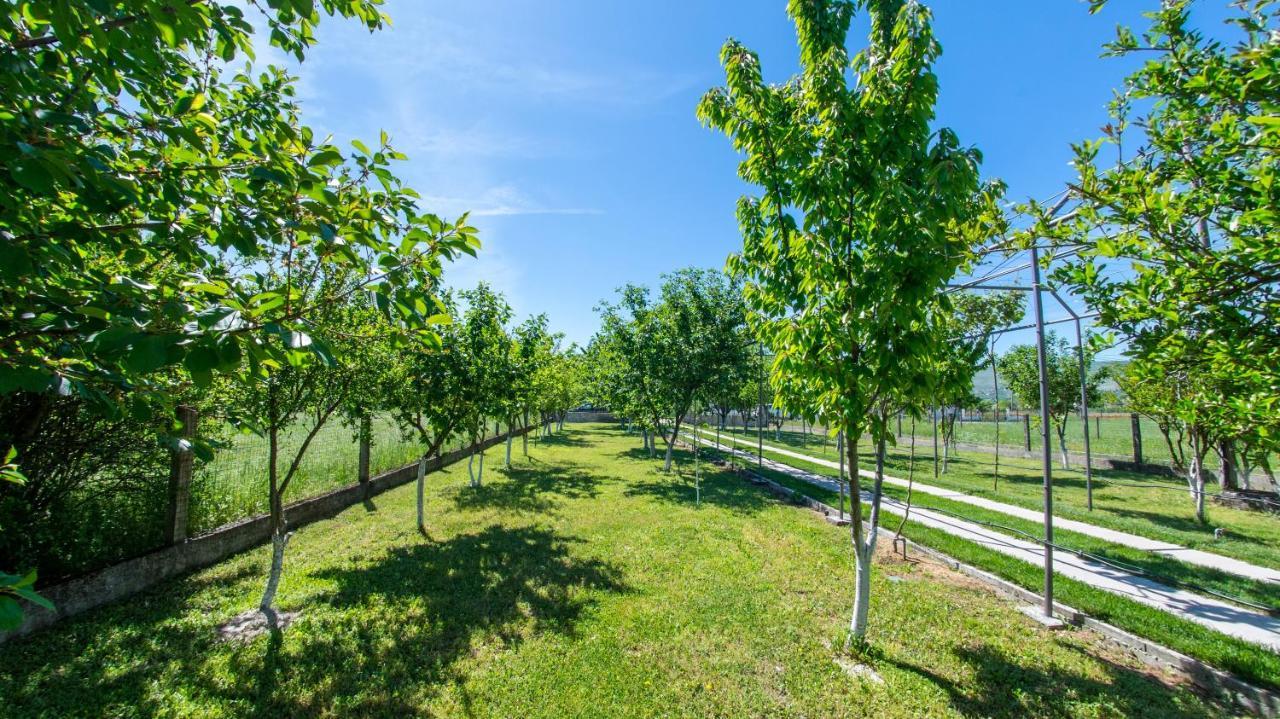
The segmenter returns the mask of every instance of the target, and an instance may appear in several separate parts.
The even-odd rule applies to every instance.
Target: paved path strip
[[[1280,652],[1280,620],[1188,591],[1174,588],[1067,552],[1056,552],[1054,558],[1055,572],[1103,590],[1164,611],[1230,636]],[[1040,566],[1044,563],[1043,549],[1038,543],[1009,536],[983,526],[914,506],[910,510],[910,518],[914,521],[975,543],[994,551]],[[839,491],[835,480],[765,458],[764,465],[774,470],[833,491]],[[901,516],[907,512],[906,504],[888,496],[882,496],[882,510]],[[755,461],[754,454],[722,445],[721,449]],[[715,447],[715,441],[699,438],[702,444]],[[862,496],[869,501],[871,496],[865,491]]]
[[[1054,527],[1090,536],[1120,545],[1164,555],[1190,564],[1214,569],[1261,582],[1280,583],[1280,570],[1255,565],[1244,561],[1120,531],[1100,527],[1085,522],[1054,516]],[[962,492],[926,484],[916,481],[913,490],[935,496],[1031,521],[1043,522],[1043,512],[973,496]],[[763,450],[835,469],[840,466],[837,462],[765,444]],[[909,484],[906,480],[886,475],[884,482],[905,488]],[[860,476],[874,479],[874,472],[861,469]],[[714,436],[713,432],[699,430],[704,436]]]

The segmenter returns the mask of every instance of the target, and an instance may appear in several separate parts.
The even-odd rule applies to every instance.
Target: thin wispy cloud
[[[464,88],[468,91],[511,98],[574,101],[587,101],[593,105],[640,105],[656,103],[704,84],[707,79],[638,67],[587,68],[565,64],[552,64],[538,58],[518,55],[502,44],[477,42],[475,29],[423,13],[402,13],[394,25],[378,34],[378,42],[351,43],[338,52],[329,52],[324,46],[315,55],[319,73],[326,65],[367,68],[410,92],[426,86],[438,90]]]
[[[531,199],[515,188],[508,186],[498,186],[489,188],[471,197],[460,197],[424,195],[422,199],[424,205],[449,216],[469,212],[472,217],[489,217],[531,215],[604,215],[603,210],[597,208],[548,206]]]

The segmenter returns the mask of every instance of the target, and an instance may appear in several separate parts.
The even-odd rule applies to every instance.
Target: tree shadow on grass
[[[569,433],[565,432],[552,435],[548,437],[531,437],[531,443],[535,443],[540,446],[586,447],[591,445],[589,441],[578,436],[574,433]]]
[[[511,528],[495,525],[441,542],[397,548],[370,565],[322,570],[311,576],[336,583],[335,590],[314,600],[332,608],[285,632],[283,645],[267,640],[265,651],[243,652],[232,662],[232,674],[242,681],[224,689],[228,698],[249,702],[254,716],[299,716],[329,712],[365,716],[404,716],[421,714],[424,704],[448,685],[466,680],[458,662],[490,650],[503,652],[540,633],[574,635],[576,624],[595,606],[597,593],[628,593],[620,571],[606,561],[572,556],[572,545],[578,541],[538,527]]]
[[[214,626],[226,617],[222,610],[192,611],[194,602],[209,602],[207,576],[175,582],[8,645],[0,656],[0,702],[16,716],[168,715],[182,710],[264,717],[338,715],[399,717],[420,714],[425,703],[451,683],[466,678],[457,664],[486,645],[510,646],[544,632],[571,635],[602,594],[630,592],[614,564],[572,553],[576,541],[546,529],[492,527],[469,534],[395,550],[372,562],[338,562],[310,576],[333,583],[333,591],[307,599],[296,622],[283,632],[270,633],[243,646],[219,642]],[[216,577],[229,582],[227,591],[240,595],[249,580],[255,599],[262,573],[240,569]]]
[[[1121,517],[1149,522],[1172,530],[1205,536],[1211,539],[1215,526],[1212,521],[1201,523],[1191,516],[1184,517],[1161,512],[1132,509],[1122,507],[1108,506],[1105,511]],[[1192,503],[1188,496],[1184,495],[1174,500],[1185,502],[1186,506],[1191,507]],[[1237,536],[1242,539],[1248,539],[1247,534],[1238,531]]]
[[[1169,688],[1138,672],[1097,657],[1092,657],[1102,665],[1103,679],[1087,676],[1072,670],[1028,665],[1030,658],[1010,658],[1000,651],[986,645],[958,647],[952,651],[974,672],[973,681],[961,685],[924,667],[893,659],[884,660],[900,668],[918,675],[947,692],[952,707],[963,716],[1020,718],[1030,716],[1045,717],[1076,716],[1080,703],[1101,704],[1111,711],[1103,714],[1129,717],[1151,717],[1155,719],[1188,719],[1219,716],[1221,712],[1206,705],[1188,692],[1182,694],[1183,702]]]
[[[608,478],[577,466],[561,462],[554,465],[528,466],[514,465],[500,470],[499,480],[483,484],[479,487],[463,487],[454,496],[455,506],[460,509],[470,509],[486,507],[510,511],[545,512],[552,510],[558,503],[553,497],[568,499],[590,499],[599,496],[599,484]]]
[[[704,466],[701,484],[700,503],[723,508],[739,514],[755,514],[779,502],[760,488],[751,485],[744,479],[724,469],[707,462]],[[691,474],[674,474],[649,480],[634,481],[629,483],[624,493],[628,497],[645,496],[670,504],[693,506],[698,502],[698,494]]]

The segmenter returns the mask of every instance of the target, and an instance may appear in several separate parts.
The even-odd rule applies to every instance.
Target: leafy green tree
[[[211,386],[216,372],[245,387],[267,388],[258,418],[278,427],[292,398],[284,397],[289,376],[342,360],[316,333],[321,314],[307,288],[318,277],[345,276],[345,294],[372,293],[376,307],[394,326],[430,339],[437,312],[432,295],[444,258],[475,252],[478,242],[464,218],[452,223],[422,212],[390,167],[401,156],[383,136],[375,150],[356,140],[350,154],[301,125],[291,79],[278,69],[236,71],[237,59],[251,52],[252,25],[241,3],[212,0],[10,2],[0,16],[0,157],[5,158],[0,182],[0,394],[26,393],[52,403],[56,396],[77,396],[101,413],[170,416],[175,371],[200,388]],[[376,30],[385,22],[377,0],[296,0],[252,5],[272,44],[303,60],[320,15],[343,15]],[[272,523],[278,556],[283,554],[283,514],[275,506]],[[273,503],[288,484],[273,463]],[[273,560],[272,585],[278,582],[280,561]]]
[[[483,440],[486,422],[492,418],[505,416],[511,404],[512,391],[511,370],[513,342],[507,328],[513,313],[506,300],[483,281],[475,288],[461,293],[461,297],[466,306],[463,316],[464,324],[461,329],[459,349],[464,358],[465,378],[462,385],[465,391],[467,412],[461,427],[473,444]],[[478,472],[474,468],[477,455],[469,456],[468,467],[472,487],[478,487],[482,483],[485,453],[480,451]]]
[[[539,377],[550,362],[559,337],[549,331],[547,318],[544,313],[529,318],[514,330],[514,339],[516,347],[516,369],[513,390],[515,412],[521,417],[521,427],[529,427],[530,414],[539,404]],[[528,432],[522,435],[524,456],[528,457]],[[510,465],[511,441],[509,436],[507,447],[507,464]]]
[[[1122,26],[1106,54],[1144,59],[1116,94],[1102,139],[1083,141],[1074,147],[1077,178],[1069,184],[1070,197],[1076,204],[1069,222],[1050,223],[1048,209],[1032,204],[1025,208],[1039,218],[1023,240],[1045,237],[1082,250],[1055,273],[1056,279],[1072,289],[1100,313],[1100,322],[1125,340],[1135,368],[1150,384],[1180,377],[1180,396],[1166,407],[1184,424],[1191,452],[1185,467],[1193,495],[1201,480],[1203,456],[1213,447],[1223,458],[1223,486],[1232,486],[1240,449],[1263,459],[1280,447],[1280,284],[1280,256],[1275,239],[1280,209],[1280,184],[1275,181],[1280,162],[1280,130],[1276,99],[1280,94],[1280,45],[1274,40],[1280,5],[1273,0],[1232,4],[1233,39],[1224,42],[1192,28],[1189,0],[1168,0],[1149,13],[1150,26],[1139,34]],[[1091,2],[1094,12],[1105,6],[1104,0]]]
[[[267,437],[267,465],[272,561],[259,609],[274,622],[274,601],[283,570],[284,553],[290,538],[285,511],[288,490],[316,436],[327,424],[344,416],[355,421],[382,384],[379,374],[385,371],[387,350],[378,346],[398,330],[374,305],[374,298],[369,293],[352,291],[364,282],[343,272],[335,276],[324,276],[322,267],[313,273],[307,258],[296,255],[285,275],[307,277],[308,281],[281,280],[275,272],[263,273],[254,281],[274,286],[279,280],[288,287],[280,290],[295,304],[304,305],[314,336],[308,334],[307,340],[325,346],[323,352],[295,354],[288,364],[263,363],[246,378],[228,381],[229,418],[234,424]],[[281,442],[291,428],[302,438],[297,444]]]
[[[385,408],[394,418],[406,437],[416,440],[423,448],[418,470],[417,495],[417,511],[419,531],[426,532],[424,499],[426,461],[433,456],[438,456],[447,442],[455,435],[470,412],[468,388],[468,358],[462,348],[460,324],[453,322],[439,326],[439,342],[429,343],[410,341],[397,348],[383,366],[382,375],[383,385],[377,395]],[[452,294],[444,293],[440,299],[448,316],[457,316],[457,309]]]
[[[1010,326],[1025,314],[1025,296],[1016,291],[984,294],[965,292],[948,295],[946,304],[939,307],[939,321],[945,325],[952,339],[941,346],[936,362],[937,392],[931,403],[941,411],[945,453],[942,468],[944,472],[955,444],[955,430],[958,414],[961,409],[976,407],[980,401],[973,393],[973,379],[977,372],[994,362],[989,335],[998,328]]]
[[[1075,348],[1068,345],[1067,340],[1048,331],[1045,340],[1050,422],[1058,436],[1061,459],[1064,468],[1069,467],[1068,452],[1065,433],[1070,414],[1080,410],[1081,395],[1080,376],[1080,362]],[[998,371],[1023,407],[1040,408],[1039,370],[1036,347],[1032,345],[1020,345],[1012,348],[998,360]],[[1091,406],[1099,401],[1099,385],[1107,375],[1105,367],[1094,370],[1086,369],[1085,380],[1086,399]],[[1086,368],[1092,365],[1093,353],[1087,346],[1083,354]]]
[[[1186,468],[1186,444],[1183,424],[1177,414],[1177,397],[1186,390],[1178,382],[1156,381],[1142,372],[1136,371],[1136,366],[1130,363],[1124,371],[1115,375],[1115,380],[1125,395],[1125,404],[1130,411],[1146,417],[1154,422],[1164,438],[1173,468],[1182,473]]]
[[[252,27],[239,3],[217,1],[16,2],[0,15],[0,49],[6,68],[0,79],[0,156],[7,157],[0,185],[0,392],[78,393],[107,411],[126,398],[136,406],[168,405],[169,389],[152,381],[160,368],[184,364],[196,379],[237,367],[241,356],[286,364],[292,337],[309,333],[305,315],[273,311],[289,299],[275,294],[245,294],[237,275],[248,266],[282,254],[280,248],[311,245],[322,262],[379,269],[367,283],[407,320],[417,320],[414,286],[429,283],[438,252],[470,250],[471,228],[421,216],[388,166],[399,155],[386,146],[349,156],[300,125],[290,79],[271,67],[261,74],[231,71],[233,59],[250,51]],[[272,43],[302,59],[320,14],[342,14],[375,29],[385,22],[374,0],[303,0],[259,5]]]
[[[858,569],[850,640],[862,640],[867,629],[871,560],[877,536],[888,420],[911,394],[927,383],[927,366],[943,337],[930,323],[930,312],[947,281],[955,274],[979,228],[969,226],[980,208],[977,151],[961,147],[953,131],[932,127],[938,84],[930,66],[941,50],[931,31],[928,11],[920,3],[897,0],[830,1],[792,0],[787,7],[799,34],[801,75],[782,85],[765,84],[757,55],[731,39],[720,52],[728,84],[706,94],[697,110],[702,121],[727,134],[745,158],[738,167],[743,180],[762,189],[762,196],[741,198],[737,212],[745,246],[729,260],[730,272],[745,279],[744,291],[753,327],[775,354],[771,382],[783,407],[855,438],[870,429],[877,457],[869,523],[862,519],[857,441],[848,444],[853,503],[851,532]],[[868,10],[872,25],[867,48],[850,58],[845,44],[850,22],[857,8]]]
[[[631,388],[622,399],[648,430],[657,431],[666,445],[664,471],[671,470],[674,446],[681,426],[694,404],[720,377],[745,363],[749,349],[744,343],[744,308],[738,287],[719,271],[690,268],[664,275],[658,304],[652,305],[646,288],[629,286],[620,291],[619,305],[602,304],[602,342],[612,346],[611,358],[624,364],[618,370],[624,383]],[[672,419],[669,435],[663,421]]]
[[[563,430],[563,423],[568,411],[582,402],[585,396],[586,361],[583,355],[578,352],[576,346],[571,346],[566,350],[553,352],[549,362],[541,368],[537,381],[544,424],[549,434],[553,426]]]

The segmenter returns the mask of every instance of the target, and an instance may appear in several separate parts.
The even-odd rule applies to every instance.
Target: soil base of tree
[[[237,615],[218,627],[219,641],[249,644],[258,637],[273,630],[284,630],[300,616],[300,611],[274,612],[274,619],[260,609],[255,607]]]

